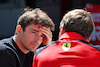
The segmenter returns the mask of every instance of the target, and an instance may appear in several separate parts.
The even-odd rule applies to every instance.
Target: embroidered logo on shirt
[[[62,49],[65,51],[69,50],[71,46],[71,43],[69,42],[65,43],[62,44]]]

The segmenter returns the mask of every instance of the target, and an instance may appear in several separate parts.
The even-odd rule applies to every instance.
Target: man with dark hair
[[[52,38],[52,34],[51,30],[54,30],[54,24],[50,18],[49,18],[47,14],[38,8],[37,8],[33,10],[31,9],[24,9],[26,10],[25,13],[20,16],[17,22],[16,31],[15,30],[15,35],[11,37],[6,39],[2,39],[0,42],[0,67],[32,67],[33,57],[33,52],[38,48],[41,43],[44,43],[42,44],[46,45],[51,42]]]
[[[70,11],[64,15],[64,16],[60,24],[60,28],[59,39],[56,41],[51,42],[51,43],[46,46],[41,48],[36,51],[33,61],[34,61],[33,63],[33,67],[100,67],[100,62],[99,64],[100,58],[100,46],[98,45],[93,45],[89,43],[88,43],[90,39],[90,36],[94,28],[94,23],[90,14],[90,13],[84,10],[80,9],[75,9],[71,11]]]

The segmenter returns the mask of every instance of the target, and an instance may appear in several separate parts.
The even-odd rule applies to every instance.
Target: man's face
[[[41,28],[39,24],[35,25],[36,24],[32,24],[28,25],[25,29],[25,31],[21,30],[21,34],[19,35],[19,39],[21,44],[25,50],[32,51],[36,50],[42,42],[43,40],[43,34],[41,29],[39,28]]]

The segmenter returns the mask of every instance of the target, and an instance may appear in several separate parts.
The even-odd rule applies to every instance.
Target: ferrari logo
[[[71,43],[69,42],[65,43],[62,44],[62,49],[66,51],[70,49],[71,45]]]

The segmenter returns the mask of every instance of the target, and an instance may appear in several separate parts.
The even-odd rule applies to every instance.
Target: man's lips
[[[34,44],[31,45],[37,46],[38,46],[38,45],[34,43]]]

